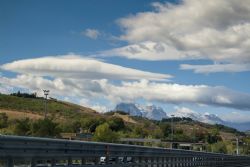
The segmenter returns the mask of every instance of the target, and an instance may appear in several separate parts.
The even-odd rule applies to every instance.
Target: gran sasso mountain
[[[122,111],[127,113],[132,116],[140,116],[145,117],[149,119],[156,120],[162,120],[163,118],[167,118],[167,115],[165,111],[161,108],[154,105],[148,106],[143,106],[138,104],[130,103],[121,103],[117,105],[114,110],[117,111]]]
[[[177,108],[175,111],[168,114],[160,107],[158,107],[154,105],[145,106],[137,104],[131,103],[121,103],[117,104],[114,110],[115,111],[122,111],[127,113],[132,116],[138,116],[145,117],[152,120],[162,120],[162,119],[171,117],[172,114],[176,117],[184,117],[191,118],[191,119],[205,123],[214,124],[220,124],[232,127],[237,129],[243,131],[249,130],[250,124],[249,122],[240,123],[230,122],[225,121],[221,118],[215,114],[207,113],[202,114],[191,110],[187,108]]]

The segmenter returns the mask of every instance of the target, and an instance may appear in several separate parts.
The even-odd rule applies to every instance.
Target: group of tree
[[[29,136],[46,137],[58,137],[60,134],[59,124],[48,118],[42,119],[37,120],[33,121],[28,118],[24,118],[26,119],[22,119],[16,120],[16,124],[14,128],[14,133],[18,135],[25,136]]]
[[[28,98],[37,98],[37,94],[35,93],[22,93],[19,91],[15,93],[12,93],[9,95],[14,96]]]
[[[61,132],[68,132],[77,133],[81,132],[86,133],[91,133],[95,136],[92,138],[96,141],[109,142],[117,142],[123,132],[127,131],[128,129],[125,124],[123,120],[123,119],[117,117],[113,117],[106,119],[102,117],[97,117],[95,118],[86,116],[78,119],[75,119],[71,121],[64,122],[63,124],[59,124],[59,129],[60,127]]]
[[[28,136],[47,137],[58,137],[60,133],[60,131],[59,124],[54,121],[53,120],[48,118],[35,120],[32,120],[28,118],[24,118],[18,119],[9,120],[8,115],[7,117],[6,113],[0,113],[0,127],[1,133],[18,135],[23,136]]]
[[[151,121],[146,119],[140,120],[140,123],[125,123],[123,119],[113,115],[103,116],[97,116],[95,117],[91,115],[77,116],[68,118],[64,118],[60,121],[53,116],[43,119],[36,119],[32,120],[28,118],[10,119],[8,117],[5,113],[0,113],[0,133],[4,132],[4,130],[8,129],[5,134],[12,134],[24,136],[53,137],[60,137],[61,133],[69,132],[76,133],[82,132],[83,133],[89,133],[93,134],[93,140],[103,142],[119,142],[119,139],[123,137],[128,138],[150,138],[157,139],[170,140],[172,136],[171,122],[167,121],[157,121],[159,122]],[[234,153],[235,149],[234,143],[225,143],[222,139],[220,135],[220,131],[215,125],[213,129],[207,130],[202,129],[196,130],[191,130],[188,132],[177,126],[174,129],[174,133],[173,138],[175,141],[196,142],[202,142],[207,143],[207,149],[208,151],[224,153]],[[249,155],[250,145],[250,139],[243,142],[249,144],[241,151]],[[139,120],[143,118],[135,118]],[[147,145],[149,143],[144,143]]]

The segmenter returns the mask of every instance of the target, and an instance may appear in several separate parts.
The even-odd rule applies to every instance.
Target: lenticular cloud
[[[163,74],[148,72],[120,66],[103,62],[99,60],[79,57],[74,55],[75,56],[53,57],[46,57],[33,59],[21,60],[16,61],[6,64],[5,64],[0,67],[4,70],[12,71],[17,73],[33,75],[38,76],[45,76],[65,78],[90,79],[98,79],[131,80],[138,80],[142,79],[151,80],[162,81],[168,79],[172,77],[171,75]]]

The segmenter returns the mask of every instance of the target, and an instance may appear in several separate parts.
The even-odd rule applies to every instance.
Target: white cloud
[[[118,48],[103,52],[103,54],[126,57],[132,59],[155,60],[175,60],[198,59],[206,59],[230,65],[235,64],[239,64],[250,63],[250,16],[250,1],[240,0],[211,0],[207,1],[199,0],[182,0],[179,4],[161,3],[153,3],[154,11],[138,13],[134,15],[120,19],[118,22],[124,31],[124,34],[120,36],[121,40],[129,41],[130,45],[124,47]],[[232,71],[230,68],[224,68],[223,72]],[[234,72],[239,72],[244,71],[236,69]],[[243,69],[249,71],[249,67]]]
[[[232,122],[241,123],[250,122],[250,114],[248,113],[236,112],[232,112],[229,114],[225,114],[224,113],[223,118],[225,121]]]
[[[104,113],[109,111],[108,107],[103,105],[97,104],[99,103],[95,104],[92,104],[90,100],[86,98],[82,98],[82,100],[81,98],[79,104],[83,106],[88,107],[100,113]]]
[[[214,106],[233,108],[241,110],[250,110],[250,95],[228,89],[224,87],[212,87],[204,85],[185,85],[150,82],[145,80],[139,81],[127,81],[117,85],[112,83],[107,80],[90,80],[68,79],[57,78],[52,80],[46,79],[45,78],[27,75],[20,75],[15,78],[10,78],[0,77],[0,83],[11,86],[25,88],[34,91],[40,91],[45,88],[51,90],[51,94],[62,96],[70,96],[89,99],[99,99],[101,98],[109,101],[114,104],[121,102],[132,102],[142,98],[147,101],[176,104],[200,104]]]
[[[83,31],[82,34],[92,39],[97,39],[101,34],[98,30],[94,29],[87,29]]]
[[[141,98],[150,101],[157,101],[165,103],[172,103],[176,104],[187,103],[201,104],[219,106],[232,108],[236,108],[244,110],[249,110],[250,108],[249,99],[250,101],[250,95],[248,94],[238,92],[228,89],[224,87],[212,87],[204,85],[183,85],[175,84],[159,83],[143,81],[138,82],[123,82],[121,86],[116,86],[110,85],[109,92],[111,94],[115,97],[116,100],[124,101],[129,99],[133,101]]]
[[[202,58],[197,51],[190,51],[184,52],[177,50],[177,49],[162,42],[158,42],[146,41],[147,42],[142,42],[125,46],[120,48],[111,49],[111,50],[104,51],[99,55],[104,56],[114,56],[125,57],[129,59],[150,60],[148,61],[162,60],[166,60],[166,56],[167,56],[167,60],[175,60],[196,59],[200,59]]]
[[[192,70],[196,73],[208,73],[225,72],[239,72],[250,71],[250,64],[245,64],[241,63],[243,64],[222,64],[204,65],[198,65],[182,64],[180,65],[180,69],[185,70]]]
[[[95,105],[89,107],[96,111],[100,113],[104,113],[109,111],[109,110],[106,106],[100,105],[96,104],[98,105]]]
[[[13,91],[13,87],[9,86],[10,85],[1,84],[1,81],[0,83],[0,93],[7,94],[11,93]],[[1,74],[0,76],[1,78]]]
[[[163,74],[148,72],[120,66],[103,62],[99,60],[91,59],[80,57],[76,55],[67,55],[69,56],[51,57],[45,57],[33,59],[20,60],[5,64],[1,66],[2,69],[18,73],[39,76],[46,76],[62,78],[88,79],[108,79],[121,80],[119,79],[126,80],[138,80],[142,79],[162,81],[172,77],[171,75]],[[59,80],[57,83],[59,87],[63,87],[62,86]]]

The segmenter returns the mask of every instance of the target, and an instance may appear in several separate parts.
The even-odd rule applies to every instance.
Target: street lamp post
[[[47,118],[47,98],[49,94],[49,90],[43,90],[45,97],[44,104],[45,102],[44,106],[45,104],[44,108],[45,106],[44,111],[45,109],[44,114],[44,118]]]

